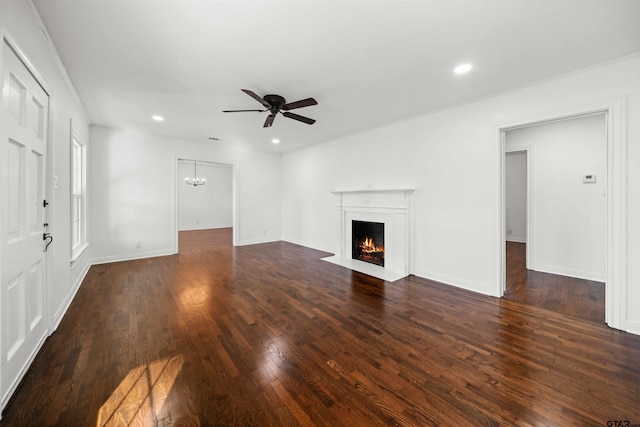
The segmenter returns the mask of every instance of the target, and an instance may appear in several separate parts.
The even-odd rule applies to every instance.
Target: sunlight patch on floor
[[[125,378],[102,406],[99,412],[97,422],[97,427],[112,426],[134,426],[155,425],[158,418],[162,418],[161,413],[166,400],[184,363],[183,357],[179,355],[154,361],[147,365],[140,366],[131,370]]]

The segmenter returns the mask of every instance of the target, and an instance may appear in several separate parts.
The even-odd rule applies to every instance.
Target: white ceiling
[[[53,0],[33,0],[75,87],[94,124],[137,129],[152,133],[211,144],[247,145],[260,150],[283,152],[469,101],[619,57],[640,52],[640,0],[523,0],[325,1]],[[262,95],[273,93],[284,96],[288,102],[313,96],[319,104],[292,111],[318,120],[311,126],[278,115],[272,128],[262,128],[267,113],[221,113],[225,109],[256,109],[262,106],[241,91],[244,87]],[[464,62],[474,63],[472,72],[464,76],[453,75],[453,67]],[[161,124],[150,120],[154,113],[166,118]],[[269,141],[276,136],[283,142],[276,146]],[[209,136],[220,138],[219,142],[208,141]]]

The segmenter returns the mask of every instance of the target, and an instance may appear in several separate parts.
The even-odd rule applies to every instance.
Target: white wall
[[[49,155],[50,169],[47,177],[49,198],[48,217],[49,229],[54,237],[54,243],[49,247],[48,268],[48,316],[53,328],[57,326],[89,266],[90,248],[72,266],[70,262],[71,253],[70,218],[70,124],[72,120],[75,130],[91,149],[91,142],[89,138],[89,121],[86,113],[72,91],[59,67],[49,42],[41,30],[39,17],[33,13],[29,5],[21,0],[0,0],[0,30],[14,42],[20,50],[24,52],[50,91]],[[59,186],[56,190],[51,188],[51,178],[57,174]]]
[[[527,154],[525,150],[518,152],[509,152],[505,154],[505,218],[506,228],[505,233],[507,241],[515,242],[526,243],[527,239]]]
[[[599,281],[606,281],[606,230],[607,148],[605,115],[599,114],[511,130],[506,133],[506,149],[532,148],[530,152],[532,204],[531,230],[533,235],[531,241],[531,269],[539,271]],[[596,183],[583,184],[583,175],[592,174],[596,176]]]
[[[92,255],[95,263],[170,254],[174,253],[177,223],[177,160],[181,157],[235,165],[235,191],[237,195],[237,228],[239,245],[277,240],[281,238],[281,191],[280,156],[227,146],[222,142],[216,143],[179,140],[131,131],[96,126],[92,126],[90,132],[93,146],[89,156],[88,186],[91,197],[90,206],[92,212],[91,233],[94,242]],[[136,247],[139,241],[141,248]]]
[[[638,142],[640,126],[640,57],[634,56],[469,104],[414,118],[283,155],[283,235],[286,240],[332,251],[334,247],[334,203],[330,190],[349,188],[368,188],[415,187],[414,206],[415,212],[414,243],[415,251],[414,274],[483,293],[493,295],[503,273],[498,269],[500,254],[496,245],[500,235],[499,182],[501,151],[496,129],[506,123],[534,121],[542,116],[557,112],[559,116],[568,110],[619,100],[627,107],[623,112],[628,120],[623,142],[627,151],[628,209],[624,213],[628,221],[628,259],[624,287],[628,302],[625,328],[640,333],[640,229],[640,160]],[[472,73],[469,84],[474,84]]]
[[[233,223],[232,216],[232,169],[230,165],[202,162],[197,162],[197,177],[206,179],[206,184],[199,186],[187,185],[183,182],[185,177],[194,178],[194,161],[181,160],[178,164],[178,188],[179,200],[178,204],[179,230],[195,230],[232,227]]]

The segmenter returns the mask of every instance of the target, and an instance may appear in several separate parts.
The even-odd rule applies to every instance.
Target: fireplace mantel
[[[332,192],[336,197],[336,245],[335,256],[322,258],[326,261],[392,282],[409,275],[411,270],[411,259],[412,247],[411,242],[412,208],[412,196],[415,189],[369,189],[358,190],[341,190]],[[385,267],[378,266],[351,258],[351,230],[353,220],[380,222],[385,224]]]

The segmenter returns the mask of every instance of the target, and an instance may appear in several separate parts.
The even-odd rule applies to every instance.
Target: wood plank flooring
[[[579,279],[534,271],[526,269],[526,243],[506,242],[506,287],[505,298],[577,317],[582,319],[601,323],[605,323],[605,283]]]
[[[320,260],[326,253],[283,242],[232,248],[230,230],[180,233],[180,255],[92,266],[58,330],[46,343],[5,411],[0,426],[228,426],[432,426],[606,426],[609,420],[629,420],[630,424],[640,422],[640,338],[602,325],[510,300],[487,297],[415,277],[387,283]]]

